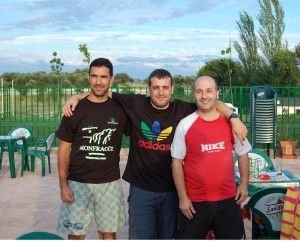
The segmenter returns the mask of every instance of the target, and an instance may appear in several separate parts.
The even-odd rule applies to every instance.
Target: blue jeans
[[[131,185],[130,187],[128,200],[129,206],[129,239],[174,239],[174,235],[176,230],[177,230],[179,209],[178,196],[176,191],[168,192],[153,192],[142,189]]]

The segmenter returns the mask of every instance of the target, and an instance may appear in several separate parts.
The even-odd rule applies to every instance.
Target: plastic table
[[[265,188],[274,187],[292,187],[299,188],[300,186],[300,179],[295,176],[290,172],[287,170],[282,170],[282,175],[277,175],[276,169],[275,171],[271,171],[261,172],[261,174],[268,174],[271,178],[268,180],[255,179],[255,178],[249,180],[248,189],[248,196],[252,196],[258,191]],[[239,172],[235,172],[235,180],[237,187],[240,183],[240,181]]]
[[[20,140],[24,141],[23,142],[22,148],[22,158],[21,165],[23,165],[25,164],[26,146],[26,141],[25,136],[0,136],[0,143],[4,143],[5,146],[5,143],[8,147],[9,158],[9,162],[10,168],[11,178],[16,178],[15,166],[14,155],[14,147],[16,142]],[[23,169],[21,166],[21,176],[23,176]],[[1,158],[0,163],[2,163],[2,159]],[[1,166],[0,164],[0,168],[1,170]]]

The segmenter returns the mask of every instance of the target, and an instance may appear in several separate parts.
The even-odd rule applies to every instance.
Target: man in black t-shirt
[[[171,160],[170,148],[176,127],[180,120],[196,110],[196,105],[178,100],[171,101],[174,88],[172,77],[168,71],[161,69],[157,69],[152,72],[149,77],[148,88],[149,97],[143,95],[131,94],[121,94],[113,93],[112,98],[121,105],[130,119],[131,127],[130,137],[131,137],[128,160],[124,174],[123,179],[130,183],[130,188],[128,200],[129,204],[129,239],[173,239],[178,223],[178,215],[179,211],[177,194],[172,176],[171,167]],[[72,97],[66,104],[63,110],[65,115],[71,115],[78,101],[83,98],[86,94],[80,94]],[[245,138],[247,133],[246,127],[236,118],[232,119],[233,127],[241,139]],[[217,106],[218,110],[227,118],[231,115],[232,111],[220,101]]]
[[[56,135],[60,140],[58,152],[58,169],[62,203],[57,230],[68,234],[68,239],[81,239],[85,238],[90,226],[93,216],[97,224],[98,235],[100,239],[116,239],[116,231],[126,224],[125,204],[121,181],[119,164],[120,158],[119,154],[121,146],[123,133],[129,135],[129,122],[126,115],[121,107],[113,100],[108,95],[109,86],[114,81],[113,71],[113,67],[110,61],[104,58],[98,58],[93,61],[90,66],[88,79],[90,83],[91,90],[88,95],[79,103],[73,116],[69,117],[64,116],[62,120]]]

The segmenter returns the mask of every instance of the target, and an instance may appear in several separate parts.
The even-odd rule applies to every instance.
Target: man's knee
[[[68,235],[68,239],[71,240],[84,240],[85,239],[85,235]]]
[[[111,233],[98,231],[98,235],[100,239],[105,240],[115,240],[116,238],[116,234],[115,232]]]

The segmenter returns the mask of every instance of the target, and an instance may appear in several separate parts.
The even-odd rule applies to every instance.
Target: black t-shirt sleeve
[[[122,106],[125,111],[125,112],[129,110],[130,110],[136,106],[136,102],[145,98],[145,96],[144,95],[134,94],[126,94],[112,93],[112,99],[118,103],[118,104]]]
[[[176,99],[175,98],[174,103],[177,107],[177,109],[183,111],[183,113],[181,113],[181,114],[183,118],[196,111],[198,107],[197,106],[196,104],[192,102],[188,102]]]
[[[73,117],[69,117],[63,116],[63,117],[57,132],[56,133],[56,137],[59,138],[59,139],[69,143],[73,143],[73,132],[71,122],[71,118]]]
[[[196,103],[189,103],[191,107],[194,111],[196,111],[198,107],[197,107]]]
[[[124,130],[124,135],[129,136],[130,136],[130,126],[131,124],[128,113],[130,113],[130,111],[132,108],[136,108],[134,106],[134,104],[138,95],[134,94],[121,94],[112,92],[112,99],[115,101],[122,107],[126,114],[126,118]]]
[[[127,118],[127,114],[125,117],[125,121],[124,130],[123,134],[127,136],[130,136],[130,121],[128,117]]]

